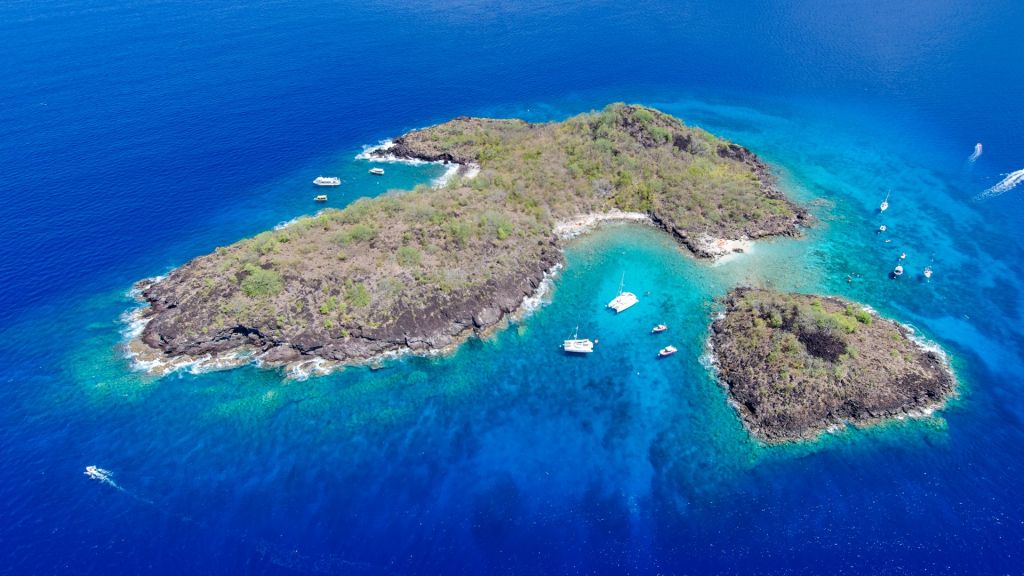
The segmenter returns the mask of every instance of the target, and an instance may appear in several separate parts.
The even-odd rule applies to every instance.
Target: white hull
[[[613,309],[616,313],[620,313],[638,303],[638,299],[635,294],[628,292],[621,292],[618,296],[608,303],[607,307]]]
[[[562,347],[565,352],[572,353],[580,353],[584,354],[593,352],[593,342],[588,339],[572,339],[564,341]]]

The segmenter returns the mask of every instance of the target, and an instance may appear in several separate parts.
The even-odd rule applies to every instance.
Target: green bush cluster
[[[283,289],[284,283],[279,273],[271,269],[263,269],[251,264],[244,269],[249,273],[241,282],[241,288],[247,296],[255,298],[262,298],[272,296],[280,293]]]

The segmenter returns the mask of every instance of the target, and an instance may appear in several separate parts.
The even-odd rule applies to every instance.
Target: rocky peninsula
[[[785,198],[765,164],[748,150],[651,108],[616,104],[554,124],[462,117],[396,138],[390,146],[370,152],[378,158],[448,162],[467,168],[438,188],[422,187],[357,201],[342,210],[330,209],[194,259],[163,278],[141,286],[144,328],[132,346],[135,353],[156,362],[251,349],[263,362],[282,363],[316,359],[349,362],[367,360],[387,352],[443,350],[502,321],[538,289],[546,273],[561,262],[564,225],[622,213],[648,218],[700,258],[709,258],[752,238],[799,234],[807,212]]]
[[[921,347],[907,327],[883,318],[857,304],[837,298],[775,292],[769,290],[736,288],[725,299],[725,314],[713,323],[710,343],[720,379],[739,414],[753,435],[767,443],[812,438],[827,430],[927,412],[942,405],[954,390],[955,380],[941,353]]]

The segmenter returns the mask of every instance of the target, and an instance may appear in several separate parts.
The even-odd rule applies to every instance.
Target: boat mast
[[[620,288],[618,292],[619,296],[623,293],[624,283],[624,271],[620,280]]]

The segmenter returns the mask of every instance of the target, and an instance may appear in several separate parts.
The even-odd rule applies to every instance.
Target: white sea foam
[[[286,367],[286,376],[290,379],[300,381],[304,381],[313,376],[323,376],[329,374],[341,366],[339,363],[317,357],[307,360],[299,362],[291,363]]]
[[[363,150],[354,157],[359,160],[367,160],[376,161],[380,160],[380,156],[374,156],[373,153],[380,150],[388,150],[394,146],[394,141],[390,140],[384,140],[376,145],[372,145],[364,146]]]
[[[563,267],[560,263],[552,267],[549,271],[545,272],[543,278],[534,293],[524,299],[518,309],[512,316],[512,320],[519,321],[528,316],[544,305],[550,303],[550,295],[553,289],[553,280]]]
[[[1009,174],[1001,181],[975,197],[976,201],[1001,195],[1012,190],[1024,181],[1024,169],[1020,169]]]
[[[137,300],[141,300],[142,293],[145,289],[161,281],[166,278],[166,274],[144,279],[137,282],[125,293],[127,297]]]
[[[474,164],[462,165],[462,164],[440,161],[429,162],[424,160],[399,157],[389,154],[379,155],[374,152],[389,150],[394,147],[394,141],[386,140],[376,145],[364,147],[363,151],[356,156],[356,160],[362,160],[383,163],[394,163],[412,165],[416,166],[430,164],[444,165],[446,169],[442,175],[432,180],[431,185],[436,188],[444,187],[449,184],[457,175],[466,180],[471,179],[478,175],[480,171],[479,165]]]
[[[440,176],[434,179],[431,183],[434,188],[441,188],[445,186],[455,178],[460,169],[461,165],[457,164],[444,164],[446,168],[445,172]]]

